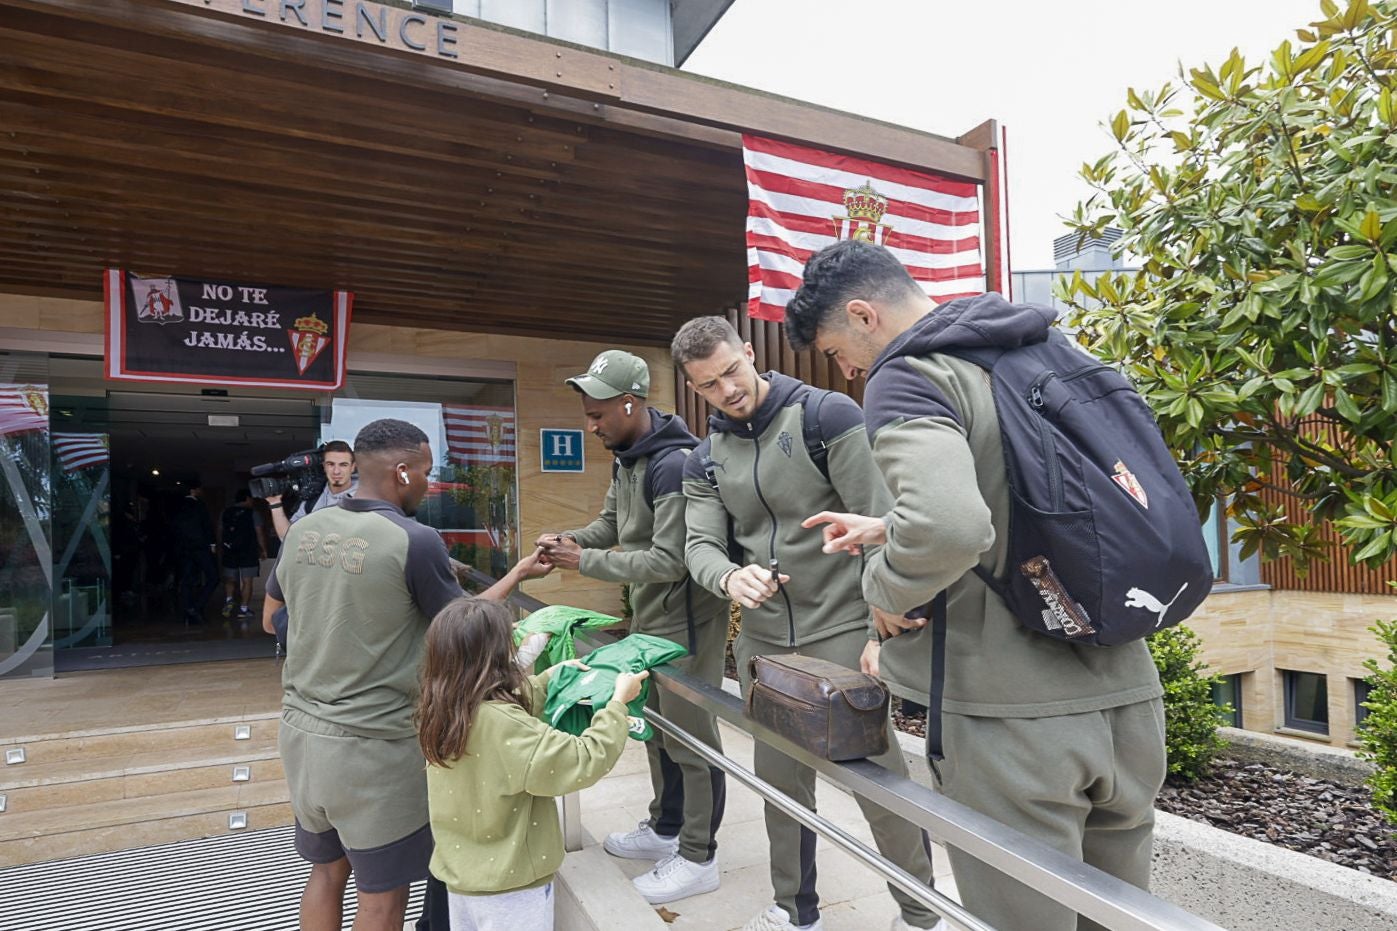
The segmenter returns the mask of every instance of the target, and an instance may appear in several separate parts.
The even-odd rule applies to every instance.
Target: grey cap
[[[600,354],[594,359],[586,373],[567,379],[566,382],[594,399],[602,400],[614,398],[627,393],[643,398],[648,396],[650,381],[648,366],[644,360],[630,353],[620,350],[608,350]]]

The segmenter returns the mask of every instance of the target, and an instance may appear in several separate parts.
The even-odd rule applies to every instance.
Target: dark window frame
[[[1222,683],[1218,683],[1212,690],[1212,699],[1215,706],[1222,707],[1225,703],[1232,706],[1232,711],[1227,726],[1238,728],[1243,728],[1243,699],[1242,695],[1243,673],[1220,675],[1218,678],[1230,684],[1232,693],[1232,700],[1227,702],[1218,702],[1218,691]]]
[[[1354,723],[1355,729],[1360,728],[1366,718],[1371,712],[1363,703],[1371,695],[1372,688],[1365,678],[1353,678],[1354,712]]]
[[[1282,670],[1284,685],[1284,715],[1285,727],[1326,736],[1330,735],[1330,726],[1327,707],[1328,701],[1327,677],[1325,674],[1298,670]],[[1325,720],[1320,720],[1300,717],[1296,714],[1295,705],[1298,680],[1299,676],[1313,676],[1318,679],[1323,693],[1325,708]]]

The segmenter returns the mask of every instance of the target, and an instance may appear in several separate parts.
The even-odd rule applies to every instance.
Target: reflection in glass
[[[0,676],[52,676],[53,666],[51,622],[51,540],[52,496],[49,428],[49,401],[43,359],[14,355],[0,356]]]

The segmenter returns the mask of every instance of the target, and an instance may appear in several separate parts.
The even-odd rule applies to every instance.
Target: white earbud
[[[632,413],[633,407],[632,402],[626,402],[624,406],[626,414],[629,415]]]
[[[410,479],[406,471],[402,471],[400,470],[398,474],[400,483],[404,485],[410,485]]]

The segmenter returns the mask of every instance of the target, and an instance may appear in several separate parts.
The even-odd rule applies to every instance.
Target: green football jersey
[[[542,717],[553,727],[575,735],[581,734],[590,724],[594,708],[604,707],[614,694],[616,677],[622,673],[635,673],[664,664],[687,654],[687,649],[669,640],[642,634],[633,634],[623,639],[592,651],[582,660],[590,668],[564,667],[555,671],[550,678]],[[637,698],[628,703],[628,731],[633,740],[648,740],[653,730],[644,717],[644,708],[651,682],[644,680]]]

